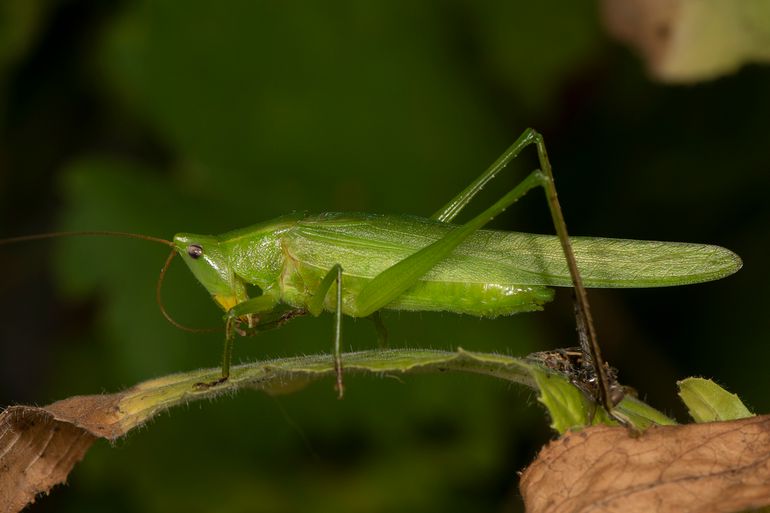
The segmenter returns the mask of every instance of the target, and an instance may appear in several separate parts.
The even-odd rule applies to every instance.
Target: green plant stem
[[[417,349],[392,349],[364,351],[342,354],[346,373],[352,375],[363,373],[394,374],[449,371],[482,374],[517,383],[539,391],[539,399],[547,408],[553,422],[552,426],[559,434],[571,429],[599,423],[613,423],[591,399],[570,382],[568,378],[535,362],[526,359],[496,354],[470,352],[459,349],[455,352]],[[108,438],[116,438],[148,420],[158,413],[180,404],[234,392],[243,388],[259,389],[271,393],[288,393],[300,388],[308,383],[334,374],[334,361],[331,355],[323,354],[248,363],[233,367],[228,380],[213,387],[200,387],[195,384],[213,382],[219,377],[220,369],[205,369],[175,374],[143,382],[114,396],[116,403],[116,418]],[[644,428],[652,424],[670,424],[675,423],[658,411],[634,398],[626,398],[616,407],[619,412],[630,419],[630,424],[638,428]]]

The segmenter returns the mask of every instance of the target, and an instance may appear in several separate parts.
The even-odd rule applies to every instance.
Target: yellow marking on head
[[[239,302],[235,295],[213,295],[213,299],[227,312],[232,308],[239,303]]]

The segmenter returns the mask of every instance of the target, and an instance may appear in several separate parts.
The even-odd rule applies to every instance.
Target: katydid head
[[[173,244],[176,251],[182,258],[198,281],[204,286],[218,305],[226,311],[234,306],[245,298],[245,290],[243,284],[234,275],[229,261],[217,237],[197,234],[182,233],[174,236]]]

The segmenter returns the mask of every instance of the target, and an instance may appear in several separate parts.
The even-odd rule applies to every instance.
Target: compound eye
[[[191,244],[193,245],[188,246],[187,251],[188,254],[191,258],[196,259],[200,258],[203,254],[203,248],[199,245],[195,244]]]

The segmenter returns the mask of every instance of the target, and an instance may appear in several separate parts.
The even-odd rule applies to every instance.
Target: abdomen
[[[538,286],[525,286],[508,283],[466,282],[458,281],[444,281],[425,279],[418,282],[395,300],[384,307],[384,309],[414,311],[444,311],[481,317],[493,317],[531,311],[541,310],[543,304],[550,301],[554,292],[549,288]],[[328,270],[292,257],[290,250],[286,255],[285,263],[281,278],[282,300],[293,307],[304,308],[307,302],[316,292],[320,283]],[[359,317],[355,297],[371,278],[345,272],[343,266],[343,292],[342,305],[344,315]],[[333,312],[336,308],[336,286],[332,285],[326,294],[325,309]]]
[[[407,291],[395,301],[385,307],[388,309],[422,311],[446,311],[483,317],[493,317],[523,312],[541,310],[543,304],[553,299],[553,289],[535,286],[522,286],[510,284],[446,282],[421,281]]]

